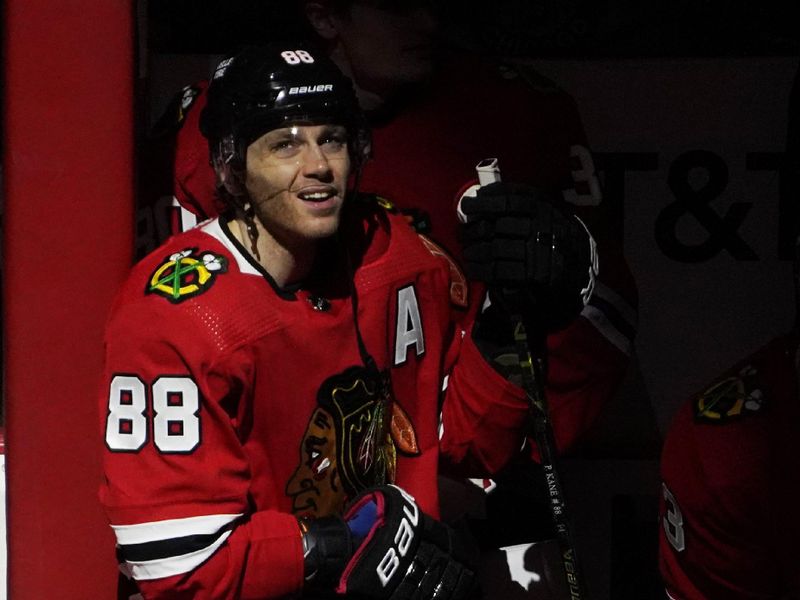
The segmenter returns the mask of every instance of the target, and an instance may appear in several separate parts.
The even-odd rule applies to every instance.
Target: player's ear
[[[328,42],[333,41],[338,35],[338,31],[333,13],[326,2],[303,2],[303,10],[306,18],[313,29],[321,38]]]

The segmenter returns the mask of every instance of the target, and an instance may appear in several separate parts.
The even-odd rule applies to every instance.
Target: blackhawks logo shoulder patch
[[[167,107],[155,123],[150,132],[150,137],[155,138],[159,138],[165,136],[173,136],[182,128],[186,120],[190,110],[195,104],[205,88],[205,84],[201,85],[188,85],[183,87],[178,94],[171,99]]]
[[[748,364],[735,375],[723,379],[710,386],[694,400],[694,415],[697,421],[715,423],[723,423],[762,411],[765,406],[765,400],[763,392],[759,386],[757,377],[758,373],[756,368]]]
[[[178,303],[207,291],[215,281],[217,276],[227,271],[227,259],[223,256],[207,251],[200,251],[196,248],[189,248],[171,255],[153,272],[148,281],[145,293],[159,295],[174,303]]]

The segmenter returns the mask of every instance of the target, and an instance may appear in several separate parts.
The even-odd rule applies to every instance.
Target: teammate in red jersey
[[[679,410],[666,437],[662,459],[663,497],[661,501],[660,567],[669,597],[677,600],[776,599],[800,598],[800,551],[796,543],[800,528],[793,502],[800,492],[797,458],[800,454],[797,425],[800,421],[800,404],[797,386],[798,368],[798,336],[794,334],[776,339],[735,366]]]
[[[659,507],[662,524],[659,543],[660,569],[669,597],[678,600],[704,600],[729,599],[778,600],[800,598],[800,548],[797,544],[800,528],[795,502],[800,490],[800,429],[800,334],[800,244],[797,211],[793,224],[795,239],[794,281],[797,310],[794,327],[788,334],[775,339],[740,362],[680,408],[666,436],[662,456],[663,496]],[[786,160],[781,176],[781,195],[794,206],[800,183],[800,74],[796,76],[790,96]]]
[[[297,594],[351,593],[366,598],[469,598],[474,592],[473,565],[454,532],[439,522],[437,476],[440,460],[474,475],[494,473],[519,450],[529,410],[522,390],[498,373],[480,351],[480,331],[462,317],[468,302],[464,279],[454,261],[382,203],[349,192],[367,155],[369,134],[350,84],[330,61],[297,44],[247,49],[222,61],[214,74],[199,124],[209,143],[224,213],[172,239],[136,265],[116,300],[106,333],[106,365],[101,400],[105,479],[99,493],[115,533],[122,564],[145,598],[269,598]],[[552,215],[553,229],[529,231],[523,241],[553,253],[530,283],[557,282],[565,304],[573,304],[590,282],[590,238],[577,220],[543,205]]]

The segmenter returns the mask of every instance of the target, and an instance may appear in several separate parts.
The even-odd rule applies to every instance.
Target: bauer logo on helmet
[[[333,92],[333,84],[318,84],[316,85],[307,86],[291,87],[289,90],[288,94],[293,95],[324,92]]]

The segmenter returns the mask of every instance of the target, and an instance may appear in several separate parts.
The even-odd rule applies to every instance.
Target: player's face
[[[334,234],[338,228],[350,166],[345,128],[337,125],[298,125],[269,131],[247,147],[247,165],[246,188],[260,221],[270,235],[285,244],[303,243],[328,237]]]
[[[433,67],[434,39],[437,23],[432,10],[426,3],[412,0],[365,0],[354,2],[346,13],[334,17],[339,38],[345,49],[353,76],[360,87],[379,92],[393,89],[400,85],[421,82],[431,74]]]

